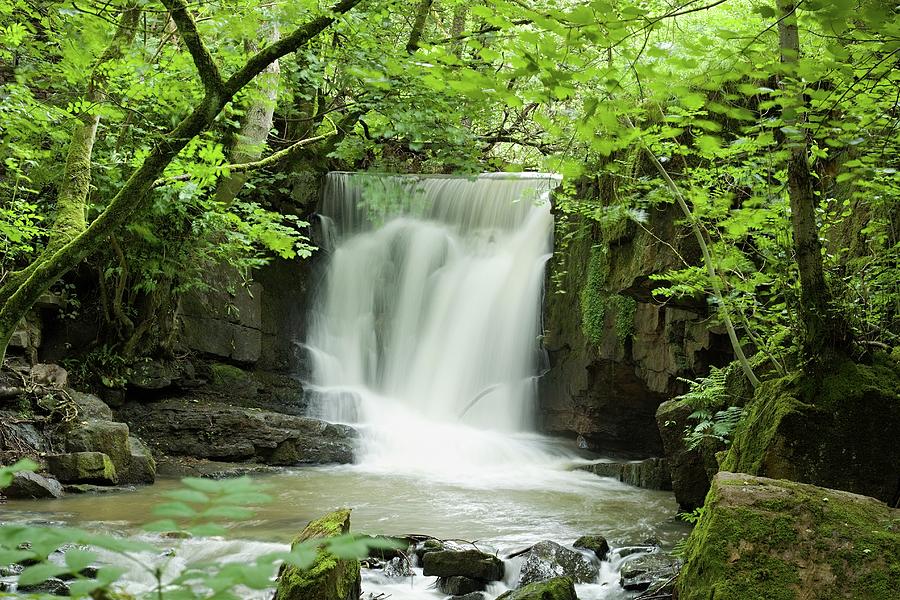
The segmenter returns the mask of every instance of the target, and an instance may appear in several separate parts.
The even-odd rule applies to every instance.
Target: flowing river
[[[549,175],[483,176],[477,178],[372,176],[334,173],[328,177],[319,213],[325,235],[326,271],[311,316],[306,346],[313,366],[306,387],[314,416],[354,425],[362,434],[356,465],[300,468],[260,477],[275,498],[254,520],[235,526],[229,539],[162,540],[175,548],[173,556],[153,558],[175,573],[196,560],[239,561],[288,542],[310,520],[338,507],[353,507],[353,531],[374,534],[425,534],[444,539],[467,540],[506,556],[544,539],[569,544],[585,533],[606,536],[614,548],[640,544],[652,536],[670,549],[688,530],[675,519],[676,507],[672,494],[638,489],[573,468],[583,460],[574,449],[536,435],[536,379],[546,367],[540,344],[544,266],[552,251],[553,222],[548,196],[559,180]],[[138,525],[150,520],[151,507],[178,482],[165,480],[135,492],[6,505],[3,512],[17,518],[67,522],[134,534]],[[364,596],[384,594],[394,600],[445,598],[431,577],[389,579],[376,570],[364,570]],[[631,597],[618,584],[619,554],[613,551],[612,560],[603,562],[597,582],[577,586],[581,600]],[[491,598],[516,584],[519,564],[509,561],[506,578],[488,589]],[[134,568],[127,577],[131,591],[141,592],[154,582]]]

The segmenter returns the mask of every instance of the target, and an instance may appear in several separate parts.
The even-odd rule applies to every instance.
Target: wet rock
[[[66,597],[70,595],[69,585],[66,582],[58,578],[51,578],[41,583],[28,586],[19,586],[17,591],[33,594],[49,595]]]
[[[477,591],[453,597],[453,600],[486,600],[487,596],[481,592]]]
[[[654,552],[656,548],[650,545],[637,545],[635,546],[627,546],[615,549],[615,552],[621,559],[636,554],[645,554]]]
[[[314,563],[307,571],[293,565],[283,565],[278,577],[275,600],[358,600],[361,594],[361,580],[359,560],[339,559],[327,552],[321,551],[317,555]],[[295,540],[294,544],[313,539],[323,539],[350,533],[350,509],[341,509],[309,523]]]
[[[401,578],[413,576],[413,572],[408,560],[400,557],[394,557],[384,565],[382,572],[386,577],[395,578]]]
[[[31,472],[19,472],[14,474],[12,482],[7,488],[3,489],[2,493],[9,498],[23,499],[59,498],[64,495],[63,488],[59,481]]]
[[[500,580],[503,575],[503,562],[495,556],[475,549],[468,550],[442,550],[423,554],[423,575],[428,576],[435,576],[447,578],[459,576],[485,581],[493,581]]]
[[[79,419],[86,420],[97,420],[112,421],[113,417],[111,408],[98,397],[91,394],[81,392],[74,390],[70,390],[69,394],[78,407],[79,411]]]
[[[703,441],[698,447],[690,449],[685,441],[685,429],[695,423],[688,418],[696,410],[689,402],[673,400],[662,403],[656,413],[657,426],[661,437],[671,476],[671,487],[682,510],[689,512],[703,505],[712,477],[718,469],[715,453],[724,449],[724,444],[711,438]]]
[[[65,436],[65,447],[67,452],[98,452],[107,455],[115,466],[120,476],[124,474],[129,458],[128,439],[130,430],[126,424],[103,420],[87,420],[77,424]]]
[[[212,461],[190,457],[183,457],[160,456],[157,465],[157,474],[161,476],[178,478],[185,477],[196,477],[214,479],[224,479],[244,476],[278,472],[277,468],[265,465],[250,463],[235,463],[216,461]]]
[[[900,511],[874,499],[846,492],[793,482],[722,472],[714,478],[703,515],[688,539],[684,567],[679,576],[677,586],[679,600],[737,600],[771,598],[798,600],[802,598],[838,598],[874,600],[895,600],[900,566]]]
[[[411,545],[410,540],[406,538],[401,538],[380,535],[366,536],[362,538],[375,542],[382,546],[390,544],[394,547],[370,547],[368,557],[388,561],[395,558],[407,560],[410,554],[409,550]]]
[[[569,577],[555,577],[550,579],[533,583],[520,587],[519,589],[506,592],[498,597],[497,600],[578,600],[574,586],[574,581]]]
[[[419,565],[423,565],[424,555],[431,552],[435,552],[450,549],[445,547],[444,543],[437,539],[429,538],[419,543],[415,549],[415,554]]]
[[[639,556],[629,561],[622,566],[620,573],[620,585],[625,589],[631,591],[642,591],[659,582],[665,582],[674,578],[680,567],[680,561],[664,553],[653,553]]]
[[[650,458],[640,461],[601,462],[584,466],[580,468],[600,476],[614,478],[626,484],[647,489],[665,490],[667,491],[672,489],[671,477],[666,459],[660,458]]]
[[[5,401],[17,398],[23,394],[24,390],[20,387],[14,386],[0,385],[0,401]]]
[[[121,478],[122,483],[145,483],[149,484],[155,482],[156,472],[156,463],[148,447],[139,438],[129,435],[127,440],[128,452],[128,459],[124,474]]]
[[[526,555],[520,571],[519,586],[563,576],[569,577],[577,583],[585,583],[594,581],[599,575],[598,568],[579,552],[568,549],[554,542],[548,541],[543,541],[534,545]]]
[[[462,576],[454,576],[450,577],[442,577],[438,579],[438,589],[442,592],[454,596],[458,596],[467,594],[485,589],[486,585],[484,581]]]
[[[76,452],[64,454],[52,455],[47,457],[48,469],[61,483],[92,483],[102,485],[114,485],[118,483],[118,476],[114,466],[108,455],[98,452]]]
[[[108,485],[80,484],[67,484],[63,486],[63,488],[66,494],[99,494],[116,493],[135,490],[134,486],[117,486],[113,487]]]
[[[256,410],[215,402],[194,402],[181,398],[171,398],[148,404],[131,402],[122,407],[117,415],[130,425],[144,440],[151,440],[155,448],[165,455],[186,456],[223,461],[255,461],[272,465],[343,463],[352,462],[357,432],[349,426],[332,424],[316,419]]]
[[[605,537],[598,535],[587,535],[579,538],[573,543],[573,547],[587,550],[593,552],[599,560],[606,560],[610,549],[608,542]]]
[[[41,363],[31,367],[30,375],[34,382],[41,385],[63,388],[67,386],[68,380],[68,373],[64,368],[56,364]]]

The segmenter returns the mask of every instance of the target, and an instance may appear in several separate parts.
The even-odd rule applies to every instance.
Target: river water
[[[328,257],[323,284],[311,313],[307,347],[314,368],[306,387],[313,413],[330,421],[350,423],[361,431],[357,465],[293,469],[260,477],[275,499],[252,520],[234,527],[228,539],[156,540],[176,550],[172,556],[150,558],[174,574],[196,560],[243,561],[271,548],[282,548],[308,521],[338,507],[351,507],[354,532],[423,535],[474,542],[504,557],[544,539],[568,545],[585,533],[604,535],[614,547],[635,545],[653,536],[669,548],[686,534],[686,527],[675,520],[676,506],[671,493],[642,490],[572,468],[584,460],[573,450],[536,434],[536,380],[546,365],[540,348],[542,291],[545,264],[552,251],[553,220],[548,199],[558,179],[543,175],[460,177],[376,177],[337,173],[329,175],[320,210]],[[16,519],[43,519],[135,534],[139,525],[151,520],[151,507],[178,482],[165,480],[135,492],[6,505],[2,512]],[[447,597],[434,589],[434,578],[387,579],[377,571],[364,572],[364,594],[388,594],[392,600],[410,600]],[[629,598],[618,585],[616,553],[612,561],[603,563],[598,581],[578,587],[581,600]],[[130,591],[140,593],[154,584],[147,574],[132,568],[127,576]],[[506,577],[490,589],[491,597],[516,584],[518,564],[509,562]]]

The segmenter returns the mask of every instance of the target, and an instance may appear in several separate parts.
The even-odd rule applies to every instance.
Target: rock
[[[487,600],[487,596],[481,592],[477,591],[453,597],[453,600]]]
[[[128,459],[124,474],[120,479],[122,483],[143,483],[150,484],[155,481],[156,473],[156,463],[148,447],[139,438],[129,435],[127,440],[128,448]]]
[[[276,467],[251,463],[234,463],[197,459],[190,457],[174,457],[162,455],[156,463],[158,475],[171,478],[192,477],[215,479],[224,479],[244,476],[279,472]]]
[[[415,550],[418,565],[423,565],[424,555],[431,552],[435,552],[449,549],[439,540],[433,538],[429,538],[416,545]]]
[[[81,484],[67,484],[63,486],[63,488],[66,494],[96,494],[119,493],[125,491],[134,491],[134,486],[111,487],[107,485]]]
[[[383,574],[387,577],[396,578],[411,577],[413,574],[412,568],[407,559],[400,557],[394,557],[385,564],[383,568]]]
[[[10,485],[1,491],[7,498],[21,499],[61,498],[64,494],[62,486],[56,479],[42,477],[44,476],[31,472],[18,472],[13,475],[13,479]]]
[[[192,402],[183,398],[170,398],[154,403],[128,403],[118,411],[118,416],[130,424],[143,440],[150,440],[162,454],[234,462],[251,460],[272,465],[343,463],[352,462],[357,433],[349,426],[332,424],[316,419],[255,410],[214,402]]]
[[[442,577],[438,579],[438,589],[442,592],[454,596],[463,595],[478,591],[484,590],[486,586],[485,581],[457,575],[450,577]]]
[[[722,463],[722,470],[802,482],[872,496],[895,507],[900,499],[900,443],[877,443],[877,440],[900,440],[900,365],[884,356],[871,365],[843,361],[828,365],[819,379],[809,376],[792,376],[766,381],[757,387],[753,400],[747,407],[747,414],[734,432],[733,441]]]
[[[98,452],[107,455],[113,463],[120,476],[126,473],[130,457],[128,445],[129,427],[124,423],[101,420],[88,420],[77,423],[65,436],[64,443],[67,452]]]
[[[607,540],[603,536],[597,535],[587,535],[579,538],[574,542],[573,547],[592,551],[600,561],[606,560],[608,556],[610,548]]]
[[[68,375],[66,370],[62,367],[56,364],[39,363],[31,367],[30,375],[34,382],[41,385],[65,388],[68,382]]]
[[[620,585],[625,589],[631,591],[642,591],[654,584],[665,582],[672,579],[678,572],[681,563],[676,559],[666,554],[655,552],[657,553],[644,554],[626,562],[620,569]]]
[[[103,485],[114,485],[118,483],[118,476],[114,466],[108,455],[98,452],[76,452],[65,454],[51,455],[47,457],[48,469],[58,480],[64,483],[91,483]]]
[[[244,396],[256,396],[259,392],[262,385],[251,374],[235,366],[222,363],[214,363],[209,366],[211,373],[211,384],[215,386],[219,386],[228,388],[230,394],[234,394]]]
[[[423,554],[423,575],[428,576],[448,577],[459,576],[485,581],[492,581],[501,580],[503,573],[503,562],[495,556],[475,549],[468,550],[442,550]]]
[[[799,600],[807,598],[845,598],[872,600],[895,600],[900,573],[900,512],[874,499],[846,492],[793,482],[722,472],[714,478],[702,517],[688,539],[684,565],[677,584],[679,600],[744,600],[750,598],[769,598],[783,600]]]
[[[534,545],[526,555],[520,571],[519,586],[563,576],[568,577],[578,583],[593,582],[599,575],[598,568],[579,552],[568,549],[554,542],[548,541],[543,541]]]
[[[278,577],[275,600],[358,600],[361,593],[361,579],[359,562],[355,560],[339,559],[324,550],[320,550],[313,565],[308,570],[303,570],[293,565],[283,565]],[[313,539],[322,539],[350,533],[350,509],[341,509],[309,523],[295,540],[294,544]]]
[[[639,545],[635,546],[628,546],[615,549],[615,553],[621,558],[637,554],[645,554],[654,552],[656,550],[655,546],[647,545]]]
[[[98,397],[91,394],[81,392],[74,390],[70,390],[69,394],[78,407],[79,411],[79,419],[86,420],[97,420],[112,421],[113,417],[111,408]]]
[[[396,547],[376,548],[372,546],[369,550],[368,557],[388,561],[396,558],[407,559],[410,554],[411,541],[407,538],[399,538],[381,535],[365,536],[361,539],[377,542],[381,544],[390,544]]]
[[[600,462],[580,467],[580,469],[592,472],[598,476],[615,478],[624,483],[637,487],[667,491],[672,489],[672,483],[668,465],[666,460],[662,458],[649,458],[641,461]]]
[[[130,391],[157,392],[170,388],[189,389],[203,384],[203,380],[198,380],[194,366],[190,361],[184,360],[169,361],[153,360],[148,360],[137,363],[130,371],[126,380]]]
[[[497,600],[578,600],[575,590],[573,580],[568,577],[555,577],[550,579],[529,584],[519,588],[519,589],[506,592],[498,597]]]
[[[0,385],[0,401],[6,401],[15,399],[22,395],[24,391],[21,387],[13,386]]]
[[[30,594],[36,594],[58,596],[66,597],[70,595],[69,587],[67,583],[59,578],[52,577],[41,583],[28,586],[19,586],[17,591],[24,592]]]

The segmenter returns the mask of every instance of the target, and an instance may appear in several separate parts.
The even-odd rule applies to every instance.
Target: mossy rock
[[[48,470],[62,483],[90,483],[102,485],[116,485],[119,481],[115,466],[108,455],[98,452],[76,452],[66,454],[52,455],[47,457]]]
[[[578,600],[572,579],[568,577],[558,577],[546,580],[529,584],[518,589],[506,592],[498,597],[497,600]]]
[[[703,516],[688,540],[685,565],[678,579],[678,599],[683,600],[745,600],[751,598],[771,600],[838,599],[894,600],[900,578],[900,512],[868,497],[799,483],[721,472],[715,478],[706,502]]]
[[[293,565],[285,565],[279,574],[275,598],[277,600],[357,600],[361,592],[361,579],[359,561],[340,559],[321,548],[312,566],[307,571]],[[324,539],[350,533],[350,509],[340,509],[311,522],[306,527],[294,540],[294,544],[314,539]]]
[[[753,400],[747,407],[747,414],[735,432],[733,442],[721,465],[723,470],[805,482],[875,497],[892,505],[896,503],[900,481],[900,424],[900,366],[886,359],[873,365],[864,365],[846,361],[834,365],[820,378],[799,374],[765,382],[758,387]]]

